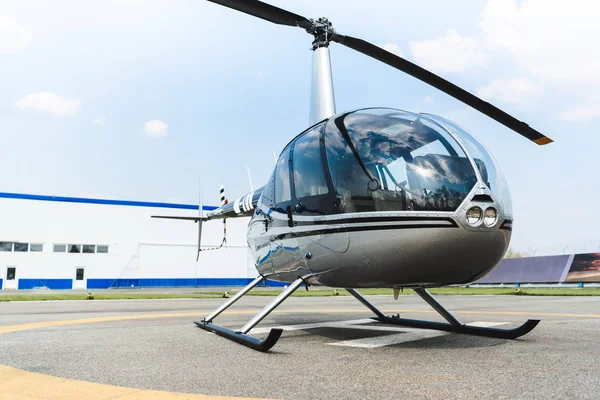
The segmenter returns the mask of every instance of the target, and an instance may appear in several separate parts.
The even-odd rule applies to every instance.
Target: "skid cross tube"
[[[240,329],[236,331],[219,326],[212,323],[213,319],[245,294],[263,279],[259,277],[214,312],[208,317],[199,322],[194,322],[198,327],[234,341],[256,350],[265,352],[272,348],[278,341],[283,331],[282,329],[271,329],[269,335],[264,339],[259,339],[246,334],[277,307],[298,288],[304,283],[303,278],[299,278],[293,282],[280,294]]]
[[[261,282],[265,279],[263,278],[260,274],[257,278],[241,290],[232,297],[229,300],[219,307],[212,313],[203,320],[206,322],[210,322],[220,314],[232,305],[247,293]]]
[[[465,325],[460,321],[449,311],[444,307],[424,288],[415,288],[414,291],[424,300],[436,311],[454,327],[458,328]]]
[[[353,289],[345,289],[378,316],[373,319],[382,323],[387,324],[417,328],[438,330],[471,335],[497,338],[504,339],[515,339],[528,333],[532,330],[539,324],[540,320],[528,320],[520,326],[512,329],[506,329],[486,327],[470,326],[462,323],[451,313],[446,309],[424,288],[415,288],[415,292],[422,298],[443,317],[450,323],[448,323],[401,318],[399,316],[386,316],[376,307],[362,296],[360,293]]]
[[[367,300],[366,300],[364,296],[356,290],[354,289],[346,288],[346,292],[347,291],[369,309],[380,318],[386,318],[385,314],[384,314],[380,310]]]
[[[262,310],[238,331],[243,334],[247,333],[278,306],[286,299],[297,289],[304,283],[303,278],[299,278],[293,282]]]

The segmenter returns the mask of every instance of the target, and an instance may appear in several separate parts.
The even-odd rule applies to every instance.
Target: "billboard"
[[[600,283],[600,253],[588,253],[582,254],[503,259],[497,267],[490,273],[475,283],[485,284],[538,283]]]
[[[503,259],[495,269],[476,283],[487,284],[516,283],[555,283],[560,282],[564,272],[568,266],[570,255],[562,256],[551,256],[520,258]]]
[[[564,281],[565,282],[600,282],[600,253],[590,253],[586,254],[579,254],[575,255],[569,271]]]

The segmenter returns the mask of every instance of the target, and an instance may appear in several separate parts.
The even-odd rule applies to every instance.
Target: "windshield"
[[[450,132],[458,137],[458,138],[473,158],[482,178],[485,183],[492,192],[492,196],[500,206],[505,215],[509,216],[513,216],[511,198],[507,182],[499,167],[498,163],[484,145],[468,132],[457,124],[442,117],[428,114],[424,114],[439,123]]]
[[[392,109],[365,109],[338,116],[328,121],[325,133],[326,152],[332,180],[343,211],[348,212],[414,210],[443,211],[455,211],[477,182],[477,178],[469,160],[456,141],[444,130],[419,115]]]

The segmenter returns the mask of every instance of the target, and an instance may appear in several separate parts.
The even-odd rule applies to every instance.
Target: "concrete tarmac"
[[[288,326],[279,342],[269,353],[260,353],[195,327],[192,321],[199,320],[224,301],[220,299],[24,302],[0,303],[0,365],[20,370],[19,380],[9,378],[17,375],[17,370],[5,369],[8,379],[0,374],[0,398],[33,398],[44,377],[70,378],[69,382],[98,383],[85,399],[120,397],[122,388],[165,392],[133,392],[129,398],[162,398],[170,392],[227,396],[298,399],[421,398],[599,398],[600,380],[597,373],[600,362],[600,297],[438,296],[439,300],[464,322],[504,328],[518,325],[530,318],[542,319],[540,325],[525,337],[510,341],[369,323],[370,312],[352,297],[290,298],[255,329],[256,337],[264,337],[267,327]],[[442,321],[418,296],[402,296],[396,302],[389,296],[368,296],[369,300],[387,313],[398,312],[406,318]],[[246,297],[214,321],[226,327],[239,328],[273,298]],[[64,393],[45,388],[44,398],[65,398]]]

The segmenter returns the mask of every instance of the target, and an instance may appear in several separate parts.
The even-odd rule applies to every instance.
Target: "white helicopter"
[[[302,285],[321,285],[344,288],[375,314],[375,320],[381,323],[509,339],[520,337],[534,329],[540,320],[529,320],[513,330],[464,325],[429,294],[426,288],[473,282],[489,273],[501,260],[509,245],[512,229],[512,208],[507,184],[497,163],[487,149],[465,129],[442,117],[387,108],[368,108],[336,114],[329,48],[330,43],[338,43],[383,62],[444,92],[492,118],[539,145],[549,144],[552,140],[501,110],[442,78],[402,58],[364,40],[338,33],[326,18],[310,19],[256,0],[208,0],[277,24],[301,28],[314,37],[310,115],[311,126],[292,140],[281,153],[273,173],[265,185],[229,203],[222,195],[221,207],[197,217],[158,217],[192,220],[199,224],[199,252],[202,223],[209,220],[251,216],[247,234],[248,244],[259,276],[211,314],[196,324],[201,328],[261,351],[268,351],[280,338],[282,329],[273,329],[265,339],[254,338],[247,333]],[[415,320],[385,315],[358,292],[359,288],[392,288],[396,299],[401,288],[412,288],[449,323]],[[215,318],[266,278],[289,283],[283,292],[240,329],[235,331],[213,324]]]

